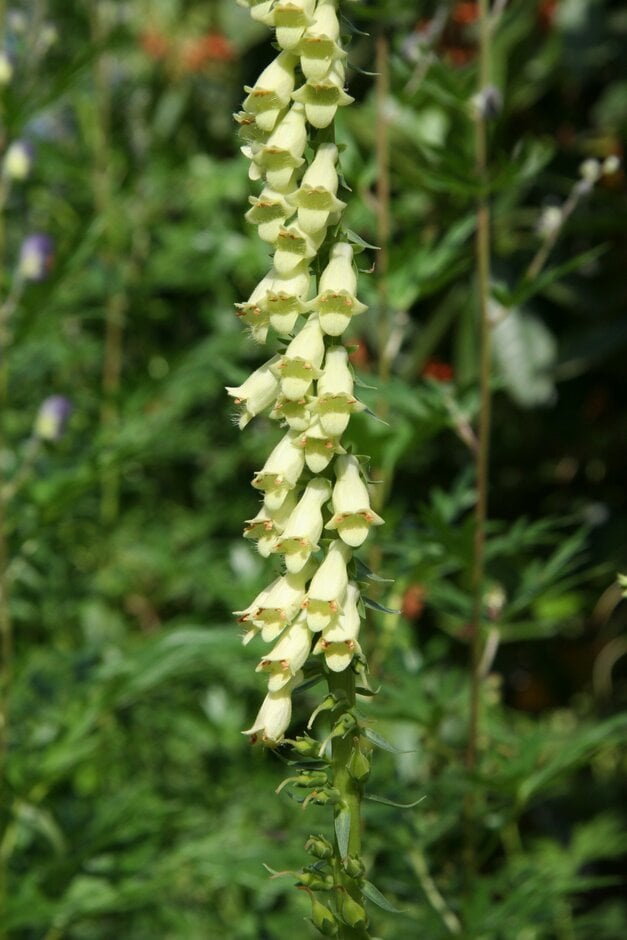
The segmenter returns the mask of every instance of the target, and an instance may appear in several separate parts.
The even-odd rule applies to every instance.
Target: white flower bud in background
[[[338,157],[337,147],[332,143],[324,143],[319,146],[314,159],[305,173],[299,189],[287,197],[288,202],[298,208],[298,223],[302,230],[311,235],[324,230],[328,224],[331,213],[342,212],[346,204],[336,197],[339,182],[336,164]]]
[[[297,483],[304,469],[305,459],[297,432],[288,431],[272,451],[262,469],[255,474],[252,483],[253,487],[264,492],[264,502],[269,511],[274,512],[280,508],[288,493]]]
[[[582,162],[579,167],[579,172],[582,179],[591,184],[597,183],[602,174],[602,170],[600,162],[596,159],[590,158]]]
[[[621,166],[620,158],[616,155],[610,155],[602,162],[602,171],[604,175],[612,175],[618,172]]]
[[[358,547],[365,541],[371,527],[383,524],[383,519],[371,509],[368,491],[362,478],[359,462],[353,455],[346,455],[338,458],[335,464],[336,482],[333,489],[332,502],[334,514],[332,518],[326,525],[327,529],[337,529],[339,537],[350,547]]]
[[[368,308],[356,298],[357,277],[353,264],[353,251],[350,244],[341,242],[335,244],[331,250],[330,259],[320,278],[319,293],[310,303],[310,308],[319,312],[322,330],[328,335],[339,336],[347,329],[353,316],[363,313]]]
[[[279,382],[273,369],[279,360],[279,356],[275,356],[251,374],[242,385],[235,387],[226,387],[227,393],[233,398],[240,409],[238,424],[240,430],[246,427],[252,418],[268,408],[275,400],[279,387]]]
[[[274,582],[266,596],[249,619],[253,621],[255,627],[261,631],[261,637],[264,642],[274,642],[282,632],[297,616],[301,608],[306,592],[306,583],[311,576],[313,565],[305,564],[301,571],[293,572],[288,572]]]
[[[326,664],[331,671],[342,672],[349,666],[354,656],[361,653],[361,649],[357,640],[361,624],[361,620],[358,607],[360,595],[359,589],[354,582],[349,582],[344,602],[336,623],[324,629],[313,650],[314,654],[324,653]]]
[[[324,79],[314,82],[308,82],[292,94],[292,99],[304,105],[307,121],[314,127],[320,129],[329,126],[334,118],[338,107],[345,106],[352,103],[354,99],[344,91],[345,75],[345,66],[341,60],[336,59]]]
[[[272,366],[274,374],[280,378],[280,387],[282,395],[286,398],[293,400],[301,400],[308,392],[314,379],[320,375],[320,366],[325,353],[324,338],[317,315],[312,315],[303,328],[288,345],[283,356]]]
[[[11,83],[14,72],[10,57],[8,55],[5,51],[0,51],[0,87],[4,87]]]
[[[340,26],[336,8],[336,0],[319,0],[311,23],[307,28],[298,46],[297,50],[300,56],[300,63],[303,73],[307,79],[313,82],[322,80],[327,74],[335,59],[346,58],[346,52],[339,46]]]
[[[322,427],[319,418],[316,418],[303,434],[299,436],[298,441],[304,452],[306,464],[313,474],[322,473],[336,454],[346,454],[345,450],[336,438],[328,435]]]
[[[253,737],[253,744],[260,736],[263,743],[268,746],[275,746],[280,743],[290,722],[292,710],[291,695],[292,689],[302,681],[304,675],[300,672],[293,676],[278,692],[268,692],[252,726],[242,733]]]
[[[308,483],[303,495],[287,522],[284,531],[274,547],[273,552],[283,554],[288,572],[297,573],[304,568],[312,553],[318,550],[318,543],[323,527],[322,507],[329,499],[331,492],[331,483],[323,478],[316,478]]]
[[[293,49],[299,42],[306,27],[310,25],[315,4],[315,0],[278,0],[273,9],[272,21],[276,31],[276,38],[279,45],[284,49]]]
[[[295,83],[294,71],[297,61],[297,57],[287,52],[281,52],[276,59],[267,66],[258,78],[254,86],[245,86],[244,89],[248,94],[242,105],[244,111],[255,116],[256,125],[262,130],[268,132],[273,130],[290,101]]]
[[[5,153],[2,165],[2,173],[5,178],[16,181],[23,181],[29,177],[32,168],[34,153],[32,145],[28,141],[18,140],[11,143]]]
[[[317,384],[318,397],[315,407],[323,431],[331,437],[340,437],[346,429],[352,413],[362,410],[366,407],[353,396],[354,379],[348,361],[348,352],[344,346],[334,346],[327,350],[323,369]]]
[[[314,575],[311,582],[304,605],[307,612],[307,624],[310,630],[316,632],[328,627],[335,618],[344,600],[348,583],[347,565],[352,557],[352,552],[340,539],[336,539],[330,544],[326,557]]]
[[[275,692],[283,688],[304,665],[309,655],[311,648],[311,633],[307,625],[303,612],[283,633],[277,643],[268,654],[263,656],[255,671],[268,673],[268,691]]]
[[[554,206],[547,206],[542,211],[537,226],[537,230],[539,235],[544,238],[552,237],[560,228],[564,220],[562,207]]]

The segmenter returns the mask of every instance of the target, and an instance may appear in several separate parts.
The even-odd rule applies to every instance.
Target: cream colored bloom
[[[346,57],[346,53],[341,47],[338,42],[340,35],[340,26],[336,8],[336,0],[318,0],[316,8],[312,21],[305,31],[296,50],[300,56],[300,66],[306,78],[313,82],[322,80],[328,73],[335,60]]]
[[[352,317],[365,311],[367,307],[356,298],[357,277],[353,262],[353,252],[351,244],[340,242],[334,245],[330,254],[330,260],[320,278],[319,293],[311,302],[310,306],[319,313],[321,326],[324,332],[332,336],[340,336],[349,325]]]
[[[262,469],[255,474],[252,482],[252,486],[264,492],[264,503],[271,512],[277,511],[284,501],[288,493],[297,483],[304,468],[305,460],[298,434],[290,430],[279,442],[268,457]]]
[[[289,490],[282,504],[275,512],[271,512],[263,502],[256,516],[246,521],[246,525],[243,533],[244,537],[256,541],[259,554],[263,557],[268,557],[278,537],[283,531],[285,524],[296,504],[296,498],[294,490]]]
[[[328,435],[321,426],[319,418],[316,418],[303,434],[298,435],[298,442],[303,449],[307,466],[315,474],[322,473],[336,454],[344,454],[345,450],[336,438]]]
[[[304,568],[312,553],[318,550],[318,543],[323,527],[322,507],[329,499],[331,488],[329,481],[318,477],[309,482],[299,502],[290,517],[281,536],[274,547],[273,552],[283,554],[288,572],[299,572]]]
[[[241,610],[232,611],[238,619],[238,623],[247,623],[251,621],[254,615],[258,612],[275,585],[281,580],[277,578],[269,585],[262,589],[259,593],[247,607]]]
[[[350,547],[359,547],[365,540],[371,527],[383,524],[384,520],[371,508],[368,490],[362,478],[359,462],[353,455],[340,456],[335,463],[336,482],[333,489],[332,503],[334,512],[332,519],[326,524],[326,529],[337,529],[340,538]]]
[[[274,129],[288,104],[295,85],[294,69],[298,60],[293,54],[284,51],[264,69],[253,87],[244,85],[244,89],[248,94],[242,105],[244,111],[254,115],[257,126],[263,131],[270,132]]]
[[[340,612],[336,623],[323,630],[322,635],[313,649],[314,654],[323,653],[328,667],[331,671],[338,672],[344,671],[350,664],[354,656],[361,654],[361,649],[357,640],[361,621],[358,606],[360,595],[357,585],[353,582],[349,582],[343,606]]]
[[[364,410],[365,406],[353,396],[354,381],[348,360],[348,352],[344,346],[333,346],[327,350],[323,368],[317,384],[318,397],[315,407],[323,431],[331,437],[340,437],[345,431],[353,412]]]
[[[343,603],[347,588],[348,580],[347,566],[352,557],[352,552],[340,539],[334,539],[329,546],[326,557],[316,572],[313,577],[303,605],[307,612],[307,624],[310,630],[316,632],[328,627],[335,618]]]
[[[272,244],[275,243],[284,224],[294,213],[294,208],[287,200],[285,195],[274,191],[266,186],[258,197],[250,196],[249,201],[252,207],[245,215],[246,220],[251,223],[257,225],[257,231],[260,238]]]
[[[312,315],[301,330],[288,345],[283,355],[274,362],[272,368],[275,376],[279,377],[281,394],[286,398],[298,401],[308,394],[313,381],[320,375],[320,367],[325,351],[324,338],[317,315]]]
[[[308,261],[315,257],[324,236],[324,232],[318,233],[313,237],[304,232],[297,222],[281,227],[277,236],[273,264],[278,273],[284,276],[288,275],[300,264],[304,261]]]
[[[274,5],[272,22],[276,30],[276,38],[279,45],[284,49],[292,49],[297,46],[306,28],[311,22],[315,4],[315,0],[279,0]]]
[[[256,628],[261,631],[262,640],[267,643],[274,642],[286,627],[295,619],[301,608],[306,592],[306,584],[312,574],[314,564],[305,564],[302,570],[294,573],[289,572],[274,581],[261,603],[256,608],[250,618]]]
[[[272,14],[271,10],[276,0],[236,0],[237,4],[248,9],[252,18],[269,26],[273,24]]]
[[[303,679],[303,672],[297,672],[278,692],[268,692],[252,726],[242,734],[251,735],[254,743],[260,738],[265,745],[272,747],[281,742],[290,723],[292,711],[291,692]]]
[[[239,387],[226,387],[227,393],[233,398],[240,409],[238,424],[240,430],[246,427],[253,417],[261,413],[275,401],[279,388],[279,382],[276,376],[274,368],[279,361],[280,357],[276,356],[254,371]]]
[[[281,336],[292,332],[299,315],[308,309],[306,301],[310,288],[311,276],[305,260],[291,272],[289,276],[281,277],[273,267],[257,286],[246,303],[236,304],[237,314],[250,328],[254,339],[261,343],[265,342],[270,324]]]
[[[286,201],[298,208],[298,223],[303,232],[313,235],[325,231],[331,217],[343,210],[347,205],[336,197],[339,181],[336,165],[339,151],[334,143],[321,143],[318,148],[314,159],[302,178],[300,188],[286,197]]]
[[[339,59],[334,60],[328,73],[323,79],[308,82],[292,93],[292,100],[304,105],[307,121],[316,128],[323,128],[329,126],[334,118],[338,107],[345,106],[352,103],[354,99],[344,91],[345,75],[345,64]]]
[[[305,431],[311,424],[312,420],[312,412],[316,405],[316,399],[312,396],[306,395],[301,398],[292,400],[284,396],[279,396],[276,400],[275,404],[269,415],[270,419],[280,421],[295,431]]]
[[[293,170],[304,163],[303,155],[307,141],[306,119],[304,105],[294,104],[269,137],[267,142],[251,153],[252,159],[261,174],[265,173],[268,185],[277,192],[288,192],[293,183]]]
[[[303,613],[291,625],[287,627],[276,644],[270,652],[263,656],[255,671],[267,673],[268,677],[268,690],[274,692],[284,687],[305,663],[310,653],[312,636]]]

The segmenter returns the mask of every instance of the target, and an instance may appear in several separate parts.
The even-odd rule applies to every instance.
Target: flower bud
[[[279,356],[275,356],[251,374],[242,385],[235,387],[226,387],[227,393],[233,398],[240,409],[238,424],[240,430],[246,427],[253,417],[261,413],[274,402],[279,388],[279,383],[273,368],[279,360]]]
[[[316,474],[323,473],[335,454],[345,454],[345,451],[337,439],[326,434],[321,425],[319,419],[315,419],[306,431],[298,439],[300,445],[303,449],[306,463],[311,472]]]
[[[264,492],[264,503],[271,512],[276,511],[282,504],[288,492],[294,488],[300,477],[304,467],[305,459],[298,435],[289,430],[272,451],[262,469],[255,474],[252,482],[252,486]]]
[[[339,789],[331,786],[326,786],[314,791],[307,800],[317,805],[336,805],[342,801],[342,795]]]
[[[284,354],[273,367],[274,374],[280,377],[280,388],[283,396],[292,400],[299,400],[306,396],[310,389],[313,381],[320,375],[320,366],[325,353],[324,337],[320,325],[318,317],[313,314],[303,328],[289,344]]]
[[[8,179],[16,181],[23,181],[29,176],[33,164],[34,152],[32,145],[28,141],[16,140],[9,145],[4,156],[2,168],[3,176]]]
[[[45,441],[55,442],[61,439],[68,421],[74,408],[68,398],[60,395],[54,395],[46,398],[41,404],[34,424],[33,433],[35,437]]]
[[[321,835],[317,836],[310,836],[306,842],[304,848],[310,854],[319,859],[327,859],[333,857],[334,852],[332,844],[325,838]]]
[[[268,692],[252,726],[242,733],[253,737],[253,744],[261,736],[262,743],[273,748],[281,742],[291,719],[292,706],[291,699],[291,690],[303,680],[303,673],[299,672],[285,685],[278,692]]]
[[[292,100],[304,105],[307,121],[314,127],[320,129],[329,126],[334,118],[338,107],[349,105],[355,100],[344,91],[345,75],[345,66],[341,60],[336,58],[325,78],[314,82],[309,81],[292,94]]]
[[[310,630],[316,632],[320,631],[329,626],[336,616],[344,600],[348,583],[347,565],[352,557],[352,552],[341,540],[337,539],[330,544],[326,557],[312,578],[307,597],[303,604],[307,611],[307,623]]]
[[[306,757],[317,757],[319,749],[319,742],[316,740],[307,736],[298,737],[293,741],[291,743],[294,750],[299,754]]]
[[[331,250],[330,259],[320,278],[318,295],[310,303],[311,309],[319,311],[321,327],[327,335],[340,336],[349,325],[352,317],[365,311],[367,307],[358,300],[355,295],[357,278],[353,265],[353,250],[349,243],[336,243]]]
[[[312,893],[311,897],[312,907],[312,915],[311,919],[314,926],[319,930],[322,935],[333,937],[338,935],[339,930],[339,926],[335,917],[331,911],[324,905],[316,899]]]
[[[348,361],[348,352],[344,346],[334,346],[327,350],[323,369],[317,385],[318,399],[315,407],[323,431],[332,437],[340,437],[346,429],[352,413],[364,410],[365,406],[353,396],[354,379]]]
[[[270,132],[274,130],[282,113],[289,103],[295,84],[294,69],[298,60],[293,54],[286,52],[281,52],[275,60],[269,64],[259,77],[254,87],[244,86],[244,90],[249,93],[242,106],[244,111],[254,115],[257,126],[263,131]]]
[[[53,246],[52,241],[47,235],[40,233],[35,233],[24,240],[21,246],[18,267],[18,272],[21,277],[28,281],[40,282],[45,280],[52,264],[53,254]]]
[[[317,771],[304,771],[291,780],[293,786],[304,788],[320,787],[328,785],[328,775],[326,771],[315,770]]]
[[[279,45],[284,49],[292,49],[297,46],[306,28],[311,22],[315,4],[315,0],[278,0],[273,9],[273,24],[276,30],[276,38]]]
[[[359,461],[353,455],[347,455],[338,458],[335,464],[336,482],[334,487],[332,500],[334,515],[326,525],[329,530],[337,529],[339,536],[348,546],[357,547],[364,542],[369,532],[370,527],[383,524],[383,519],[371,509],[367,487],[362,479]]]
[[[358,879],[362,878],[365,873],[365,865],[359,856],[350,856],[349,854],[344,864],[344,870],[351,878]]]
[[[284,555],[287,571],[294,573],[301,571],[306,564],[312,552],[317,551],[323,524],[322,507],[329,499],[330,487],[329,481],[321,478],[315,478],[309,482],[302,497],[287,522],[283,533],[272,551]]]
[[[295,193],[290,194],[287,198],[292,205],[298,208],[298,223],[302,230],[310,235],[325,231],[331,213],[342,211],[347,205],[336,197],[339,182],[336,166],[338,151],[334,143],[324,143],[319,146],[313,161],[303,176],[300,187]]]
[[[348,766],[349,772],[354,779],[361,783],[365,782],[368,778],[370,774],[370,761],[360,748],[359,743],[355,743],[349,759]]]
[[[297,50],[300,56],[300,63],[303,73],[307,79],[313,82],[322,80],[327,74],[336,59],[346,57],[346,53],[337,42],[340,36],[340,27],[335,0],[318,0],[312,21],[305,31]]]
[[[342,895],[342,899],[340,905],[342,918],[349,926],[354,928],[367,926],[368,921],[365,909],[346,892]]]

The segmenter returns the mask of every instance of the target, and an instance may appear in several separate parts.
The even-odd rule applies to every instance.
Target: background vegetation
[[[288,878],[270,880],[260,862],[281,870],[301,866],[306,833],[329,828],[324,808],[301,809],[272,791],[285,773],[276,756],[254,752],[240,732],[256,711],[261,689],[254,672],[255,650],[241,648],[230,611],[254,596],[268,576],[240,530],[255,508],[248,482],[277,433],[262,419],[238,436],[222,386],[238,384],[259,357],[232,312],[266,270],[266,251],[242,220],[250,187],[230,116],[269,55],[266,31],[230,0],[23,1],[3,10],[4,44],[14,74],[1,90],[3,148],[20,139],[34,146],[27,179],[3,177],[2,394],[3,625],[6,747],[0,808],[3,938],[58,940],[256,940],[315,935],[305,921],[309,904]],[[367,851],[375,883],[403,913],[372,911],[377,936],[514,940],[619,940],[627,926],[623,886],[625,751],[625,609],[616,579],[626,560],[625,183],[620,167],[582,187],[581,161],[620,156],[627,124],[626,13],[612,0],[514,0],[504,5],[494,38],[493,82],[502,90],[503,108],[490,124],[494,268],[494,409],[487,572],[489,611],[477,765],[467,772],[468,639],[473,541],[473,428],[477,411],[477,322],[473,238],[475,226],[474,122],[476,3],[346,3],[353,24],[350,87],[359,103],[343,116],[343,172],[352,189],[350,226],[368,242],[380,244],[379,277],[362,276],[362,293],[370,308],[353,333],[367,400],[389,423],[354,418],[351,434],[358,452],[372,454],[387,523],[368,562],[394,584],[380,586],[379,600],[403,613],[373,616],[364,639],[379,696],[364,707],[396,751],[377,754],[371,789],[390,800],[423,802],[407,811],[375,803],[367,807]],[[20,275],[20,245],[35,232],[53,239],[54,258],[41,281]],[[36,420],[40,403],[53,394],[71,399],[73,415],[57,441]],[[570,197],[578,201],[540,272],[528,269],[554,231],[555,212]],[[377,50],[389,67],[389,90],[370,75]],[[385,201],[385,151],[376,142],[389,133],[390,210]],[[369,270],[376,252],[359,256]]]

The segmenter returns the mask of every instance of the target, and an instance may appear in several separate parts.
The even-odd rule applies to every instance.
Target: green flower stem
[[[360,857],[361,851],[361,786],[351,775],[348,768],[353,746],[353,732],[343,737],[335,737],[332,742],[332,784],[343,795],[336,811],[336,815],[342,806],[348,807],[350,814],[350,831],[348,843],[348,855]],[[345,710],[353,709],[355,702],[355,674],[348,668],[339,673],[331,672],[328,677],[329,692],[346,703]],[[358,880],[346,875],[337,838],[334,838],[334,850],[333,867],[335,884],[342,886],[355,902],[364,907],[364,900]],[[368,940],[370,935],[365,928],[353,928],[342,922],[338,936],[344,940]],[[335,902],[341,911],[341,899],[338,895]]]

